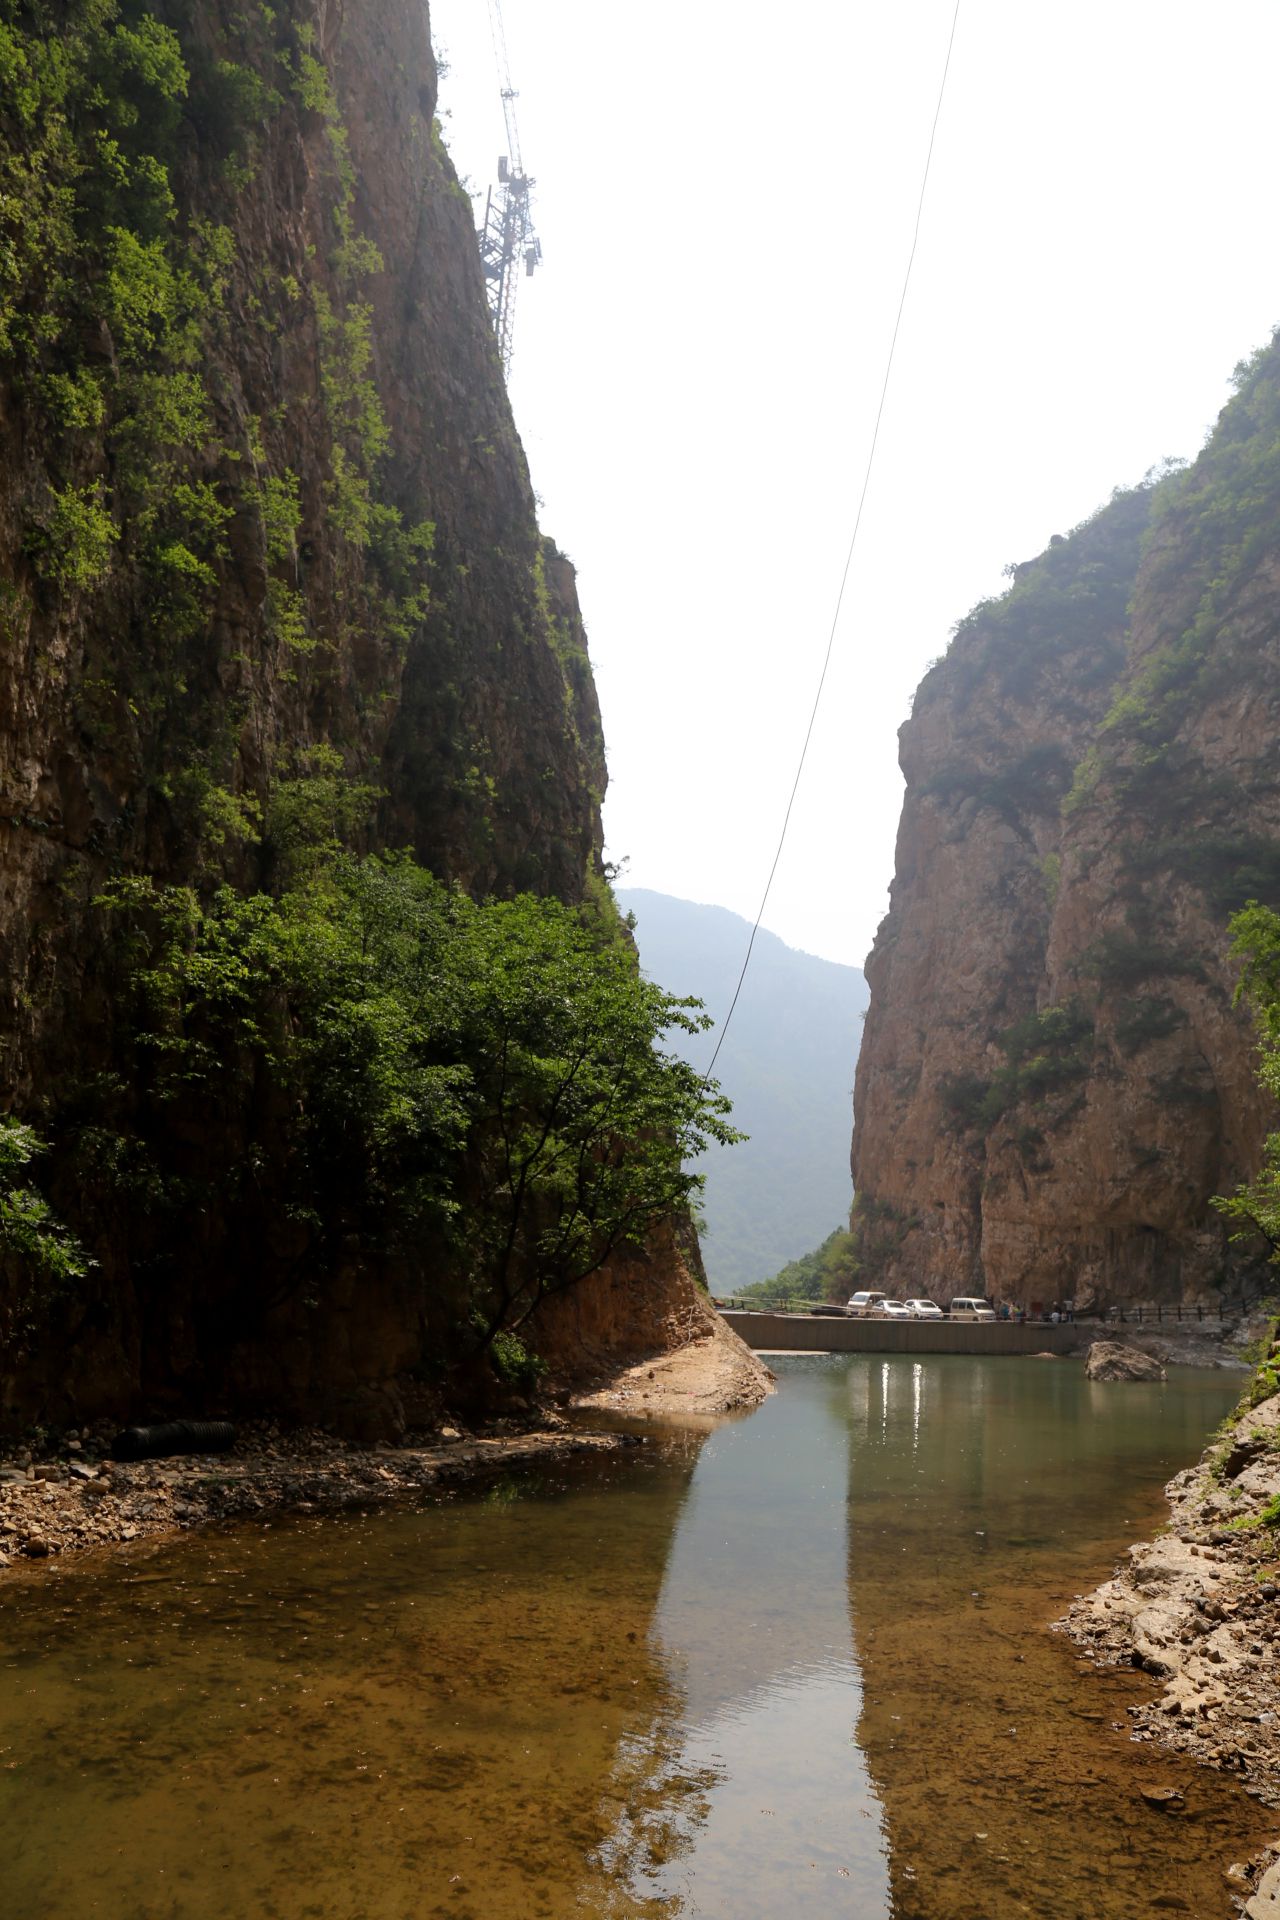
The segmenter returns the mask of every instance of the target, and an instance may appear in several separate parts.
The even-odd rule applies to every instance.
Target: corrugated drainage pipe
[[[227,1451],[235,1444],[235,1429],[231,1422],[178,1420],[159,1424],[132,1426],[120,1431],[112,1444],[112,1457],[119,1461],[132,1461],[188,1453],[210,1453]]]

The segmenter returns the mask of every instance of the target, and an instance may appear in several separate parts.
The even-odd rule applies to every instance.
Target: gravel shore
[[[1100,1663],[1140,1666],[1161,1683],[1158,1698],[1131,1708],[1132,1737],[1190,1754],[1206,1765],[1233,1776],[1266,1805],[1280,1808],[1280,1392],[1233,1414],[1197,1465],[1180,1473],[1167,1485],[1171,1523],[1155,1540],[1134,1546],[1111,1580],[1074,1602],[1060,1625],[1081,1648]],[[1280,1867],[1270,1858],[1228,1870],[1250,1920],[1280,1920]]]
[[[350,1447],[320,1431],[284,1431],[266,1424],[240,1428],[233,1451],[123,1464],[107,1458],[114,1428],[88,1429],[62,1436],[58,1446],[33,1455],[24,1451],[0,1459],[0,1575],[60,1555],[115,1545],[240,1517],[264,1518],[274,1512],[336,1510],[396,1499],[543,1458],[610,1450],[637,1443],[628,1436],[578,1431],[553,1418],[533,1430],[468,1435],[450,1427],[417,1443],[383,1448]]]
[[[100,1549],[230,1519],[269,1517],[273,1512],[334,1510],[404,1497],[547,1457],[615,1450],[642,1443],[632,1434],[592,1432],[572,1425],[559,1413],[542,1409],[523,1422],[501,1421],[473,1435],[449,1424],[430,1434],[409,1434],[400,1445],[375,1447],[347,1444],[322,1430],[287,1430],[270,1423],[241,1424],[232,1451],[125,1463],[110,1458],[117,1427],[106,1423],[61,1434],[34,1449],[0,1448],[0,1577],[74,1551]],[[707,1418],[755,1406],[771,1389],[772,1373],[714,1316],[706,1333],[622,1370],[615,1369],[573,1399],[583,1411]]]

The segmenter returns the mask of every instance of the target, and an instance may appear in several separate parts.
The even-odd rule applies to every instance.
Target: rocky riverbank
[[[571,1426],[559,1412],[543,1409],[532,1426],[503,1421],[472,1434],[452,1425],[384,1447],[348,1443],[320,1429],[289,1430],[267,1422],[240,1426],[232,1451],[126,1463],[110,1458],[116,1427],[106,1423],[66,1432],[33,1446],[0,1450],[0,1574],[72,1552],[116,1546],[142,1538],[235,1519],[263,1520],[274,1513],[336,1510],[408,1497],[548,1457],[612,1450],[641,1443],[634,1435],[593,1432]],[[692,1416],[703,1419],[753,1408],[772,1390],[773,1374],[716,1316],[707,1334],[603,1377],[571,1399],[576,1409],[655,1417]]]
[[[1167,1320],[1157,1324],[1113,1321],[1099,1327],[1090,1337],[1112,1339],[1151,1356],[1162,1364],[1247,1369],[1250,1365],[1247,1355],[1266,1334],[1270,1320],[1264,1310],[1254,1309],[1232,1317],[1180,1322]]]
[[[608,1450],[638,1443],[629,1436],[575,1430],[553,1415],[542,1426],[526,1431],[490,1431],[474,1436],[449,1427],[417,1444],[374,1448],[351,1446],[320,1430],[284,1432],[270,1424],[241,1429],[233,1451],[124,1464],[108,1458],[112,1429],[87,1429],[63,1436],[57,1448],[18,1452],[0,1462],[0,1573],[73,1552],[112,1547],[138,1539],[235,1519],[264,1519],[276,1513],[336,1510],[404,1498],[540,1459]]]
[[[1280,1346],[1275,1343],[1241,1403],[1197,1465],[1178,1474],[1168,1485],[1170,1524],[1156,1539],[1134,1546],[1111,1580],[1074,1602],[1060,1625],[1099,1663],[1140,1666],[1161,1684],[1156,1699],[1130,1708],[1133,1739],[1160,1743],[1231,1775],[1268,1806],[1280,1807]],[[1251,1920],[1280,1920],[1280,1867],[1266,1862],[1230,1870]]]

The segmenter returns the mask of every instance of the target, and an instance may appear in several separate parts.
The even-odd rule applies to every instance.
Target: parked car
[[[943,1320],[944,1316],[941,1307],[935,1302],[926,1298],[911,1298],[905,1304],[908,1312],[913,1319]]]
[[[848,1302],[847,1307],[849,1314],[860,1317],[868,1317],[879,1312],[887,1297],[882,1291],[864,1290],[853,1293]]]
[[[913,1317],[907,1303],[891,1300],[884,1300],[880,1310],[881,1316],[894,1320],[908,1320]]]
[[[995,1322],[997,1315],[985,1299],[977,1297],[957,1297],[950,1302],[949,1317],[954,1322]]]

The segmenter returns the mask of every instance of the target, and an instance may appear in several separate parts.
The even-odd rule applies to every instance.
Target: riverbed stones
[[[1265,1873],[1255,1892],[1245,1905],[1246,1920],[1280,1920],[1280,1861]]]
[[[1163,1381],[1166,1376],[1164,1367],[1149,1355],[1117,1341],[1103,1340],[1092,1343],[1086,1355],[1085,1370],[1088,1378],[1097,1381]]]
[[[1280,1656],[1275,1569],[1280,1557],[1280,1531],[1271,1518],[1280,1490],[1280,1448],[1269,1442],[1280,1430],[1280,1395],[1240,1412],[1197,1467],[1180,1473],[1168,1486],[1172,1524],[1167,1532],[1130,1550],[1128,1561],[1105,1586],[1075,1602],[1063,1624],[1076,1640],[1104,1662],[1134,1663],[1163,1682],[1159,1697],[1139,1707],[1132,1717],[1134,1739],[1150,1738],[1236,1776],[1266,1804],[1280,1806]],[[1231,1487],[1239,1491],[1227,1501],[1223,1471],[1233,1459],[1244,1463]],[[1228,1507],[1233,1524],[1205,1526],[1205,1509],[1216,1515]],[[1280,1920],[1280,1903],[1257,1910]],[[1250,1445],[1261,1435],[1269,1444]]]
[[[637,1437],[566,1429],[560,1426],[472,1437],[452,1428],[452,1441],[435,1437],[419,1445],[363,1451],[314,1428],[285,1435],[244,1427],[234,1454],[194,1458],[180,1471],[153,1462],[119,1463],[99,1474],[75,1462],[66,1477],[38,1482],[12,1467],[0,1468],[0,1569],[89,1547],[133,1542],[218,1520],[265,1515],[277,1510],[312,1512],[365,1507],[395,1499],[419,1498],[445,1480],[453,1483],[551,1456],[606,1451],[641,1443]]]
[[[1154,1787],[1141,1789],[1141,1796],[1146,1804],[1158,1810],[1166,1811],[1179,1809],[1186,1805],[1184,1797],[1176,1788],[1159,1788]]]

